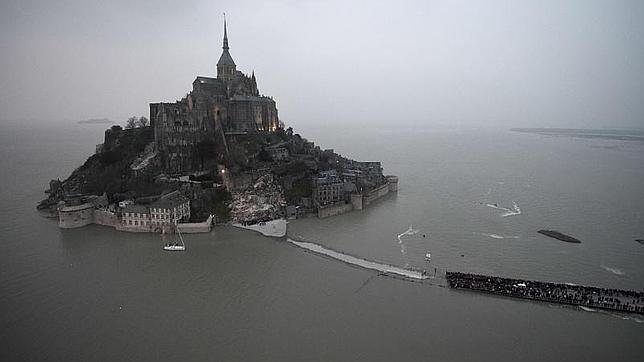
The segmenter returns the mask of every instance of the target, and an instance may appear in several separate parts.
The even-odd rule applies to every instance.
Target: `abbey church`
[[[275,101],[270,97],[260,95],[254,72],[249,76],[238,70],[229,50],[226,22],[224,19],[223,51],[217,63],[217,78],[199,76],[192,82],[193,90],[180,100],[173,103],[150,103],[150,125],[154,128],[155,146],[162,158],[163,169],[170,172],[180,172],[193,169],[200,145],[209,143],[226,144],[225,135],[245,134],[252,132],[274,132],[280,125]]]

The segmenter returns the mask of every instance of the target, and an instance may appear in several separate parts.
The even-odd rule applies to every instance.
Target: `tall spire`
[[[224,33],[223,44],[223,48],[224,50],[228,50],[229,48],[227,34],[226,16],[224,12]]]
[[[224,29],[223,46],[223,50],[221,55],[217,64],[217,78],[225,79],[229,80],[233,78],[236,70],[236,66],[229,52],[229,47],[227,33],[227,27],[226,18],[224,12]]]

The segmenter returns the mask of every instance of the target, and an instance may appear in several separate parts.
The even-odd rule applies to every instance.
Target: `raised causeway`
[[[447,271],[446,276],[449,287],[457,289],[468,289],[474,291],[511,297],[552,303],[573,305],[588,308],[608,310],[625,313],[644,313],[644,292],[567,284],[544,282],[473,274]]]

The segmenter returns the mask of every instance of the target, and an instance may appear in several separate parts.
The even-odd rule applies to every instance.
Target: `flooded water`
[[[98,225],[74,230],[58,230],[55,220],[42,219],[34,208],[50,178],[65,177],[101,143],[103,125],[39,126],[9,123],[0,126],[2,212],[0,218],[3,252],[0,256],[0,360],[382,360],[508,360],[640,360],[644,352],[644,325],[639,317],[622,317],[596,311],[455,291],[436,285],[399,280],[306,251],[288,242],[229,227],[216,227],[211,234],[185,235],[186,252],[164,253],[159,235],[121,233]],[[301,132],[323,146],[357,159],[382,161],[386,172],[400,176],[400,190],[361,211],[327,219],[303,219],[290,222],[288,235],[362,258],[408,269],[433,268],[550,281],[644,290],[644,246],[634,241],[644,236],[644,145],[632,142],[550,137],[499,130],[349,129],[338,136],[327,129],[310,129]],[[564,243],[535,233],[542,228],[558,230],[582,240],[581,244]],[[424,258],[429,251],[432,256],[429,266]]]

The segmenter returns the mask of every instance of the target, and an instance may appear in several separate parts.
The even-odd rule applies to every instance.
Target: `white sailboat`
[[[163,247],[164,250],[169,251],[185,251],[186,247],[179,229],[175,222],[175,238],[172,242],[167,242]]]
[[[430,260],[431,262],[431,252],[430,254],[429,252],[425,254],[425,260],[429,262]]]

